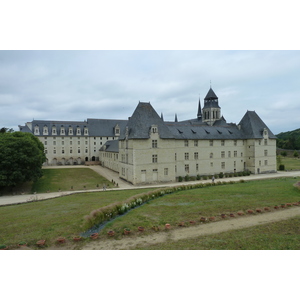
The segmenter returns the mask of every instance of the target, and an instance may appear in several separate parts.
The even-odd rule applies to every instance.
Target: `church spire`
[[[202,113],[200,99],[200,95],[199,97],[198,110],[197,117],[198,119],[202,118]]]
[[[175,114],[175,122],[178,122],[177,114]]]

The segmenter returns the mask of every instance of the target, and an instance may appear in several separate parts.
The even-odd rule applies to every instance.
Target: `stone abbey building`
[[[119,177],[134,184],[177,181],[178,177],[202,175],[208,175],[239,172],[247,170],[254,174],[261,173],[276,172],[276,137],[254,111],[247,111],[239,124],[227,123],[225,119],[221,114],[218,98],[211,87],[204,100],[203,110],[199,99],[197,118],[178,122],[176,115],[174,122],[163,121],[163,116],[159,116],[150,103],[139,102],[131,117],[127,120],[88,119],[83,122],[53,121],[35,120],[19,127],[21,131],[30,132],[38,137],[44,145],[48,165],[64,165],[83,164],[89,161],[98,161],[102,165],[119,173]]]

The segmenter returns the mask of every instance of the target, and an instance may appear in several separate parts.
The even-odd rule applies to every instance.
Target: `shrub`
[[[279,169],[280,171],[284,171],[285,169],[285,165],[281,164],[280,166],[279,164]]]
[[[189,181],[190,179],[189,175],[186,175],[185,177],[185,181]]]
[[[199,174],[196,176],[196,180],[200,180],[201,178]]]
[[[219,178],[223,178],[224,177],[224,173],[222,172],[219,173]]]
[[[183,180],[183,179],[180,175],[178,178],[179,183],[180,182],[184,181]]]

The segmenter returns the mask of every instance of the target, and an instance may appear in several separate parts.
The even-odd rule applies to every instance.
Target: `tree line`
[[[281,149],[294,150],[300,150],[300,129],[295,129],[297,130],[287,132],[283,132],[277,135],[276,134],[277,140],[277,148]]]
[[[46,161],[46,157],[44,153],[44,147],[40,140],[31,133],[15,132],[11,129],[10,129],[4,127],[0,129],[0,189],[6,187],[14,187],[22,183],[36,180],[42,176],[42,164]]]

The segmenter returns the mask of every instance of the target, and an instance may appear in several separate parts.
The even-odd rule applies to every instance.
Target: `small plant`
[[[200,180],[201,178],[202,177],[198,174],[196,177],[196,180]]]
[[[185,226],[185,222],[180,222],[178,225],[178,226],[183,227]]]
[[[226,218],[226,214],[221,214],[221,216],[223,219]]]
[[[254,211],[250,209],[246,211],[248,212],[246,213],[250,214],[254,214]]]
[[[182,182],[183,180],[182,176],[179,176],[178,179],[179,182]]]
[[[168,223],[166,224],[165,225],[165,229],[171,229],[171,225]]]
[[[211,217],[209,217],[209,221],[215,221],[215,217],[213,216]]]
[[[230,213],[230,217],[234,217],[236,216],[232,213]]]
[[[129,228],[125,228],[124,231],[124,235],[129,235],[131,231]]]
[[[224,177],[224,173],[222,172],[219,173],[219,178],[223,178]]]
[[[261,213],[263,211],[260,209],[256,209],[256,212]]]
[[[0,250],[5,250],[9,248],[5,245],[0,245]]]
[[[185,176],[185,181],[190,181],[190,176],[188,175]]]
[[[285,169],[285,165],[281,164],[279,166],[279,170],[282,171],[286,170]]]

